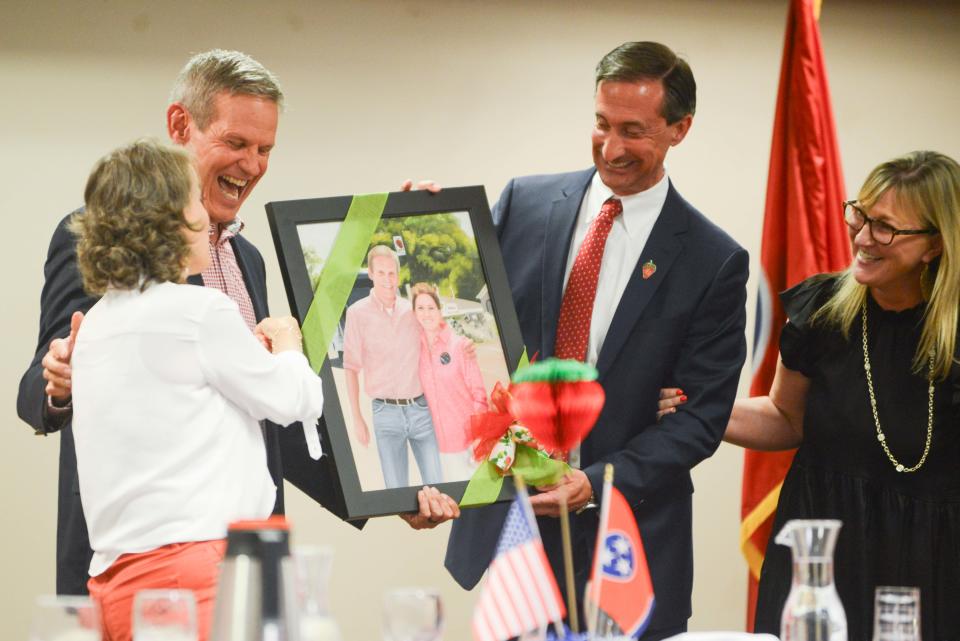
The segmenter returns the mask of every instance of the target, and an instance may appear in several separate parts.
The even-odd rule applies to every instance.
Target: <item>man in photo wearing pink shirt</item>
[[[352,304],[346,314],[343,360],[348,394],[357,439],[363,447],[369,445],[370,431],[361,413],[359,401],[359,374],[363,370],[365,394],[372,399],[373,426],[386,488],[408,486],[408,441],[416,459],[424,484],[433,485],[443,481],[436,437],[430,413],[419,378],[420,339],[418,326],[409,301],[397,295],[399,260],[395,252],[387,246],[379,245],[370,249],[367,258],[368,273],[373,283],[370,295]]]

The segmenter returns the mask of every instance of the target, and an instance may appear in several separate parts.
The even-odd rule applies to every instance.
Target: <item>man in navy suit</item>
[[[578,608],[589,573],[598,527],[597,503],[606,462],[615,465],[614,481],[634,511],[646,549],[657,602],[644,639],[662,639],[685,630],[691,612],[692,560],[692,484],[689,471],[717,449],[733,404],[745,355],[745,288],[748,272],[748,253],[680,196],[665,172],[664,161],[669,149],[681,142],[690,130],[695,109],[696,84],[689,66],[663,44],[642,42],[621,45],[601,59],[596,74],[596,120],[592,135],[594,167],[584,171],[513,179],[492,211],[528,354],[579,358],[597,366],[607,402],[594,428],[571,458],[573,474],[530,498],[555,575],[563,577],[558,519],[561,497],[571,510],[575,578]],[[468,589],[477,583],[491,560],[507,508],[505,504],[465,512],[453,526],[445,564],[456,580]],[[690,400],[674,413],[656,420],[659,389],[681,385]]]
[[[219,288],[236,302],[251,331],[268,313],[264,260],[255,246],[239,234],[244,226],[238,215],[240,207],[267,170],[284,96],[274,75],[250,56],[236,51],[214,50],[192,56],[176,80],[167,111],[167,131],[172,142],[191,150],[204,204],[210,218],[211,266],[200,275],[190,276],[188,283]],[[79,493],[72,428],[70,361],[74,336],[84,314],[97,300],[84,292],[76,263],[76,241],[67,226],[70,214],[61,221],[51,239],[44,271],[39,336],[35,357],[21,379],[17,402],[18,415],[41,435],[60,432],[56,582],[57,594],[85,594],[91,551]],[[274,513],[283,514],[283,477],[288,479],[335,514],[341,501],[327,457],[315,462],[308,456],[298,429],[288,430],[282,446],[278,427],[265,422],[264,435],[270,472],[278,489]],[[400,515],[414,529],[428,529],[460,513],[454,501],[432,487],[418,492],[419,512]],[[286,466],[281,465],[281,448],[286,458]],[[437,189],[423,182],[422,188]],[[362,520],[351,523],[362,528]]]
[[[193,56],[178,77],[167,112],[168,135],[173,142],[192,150],[201,187],[202,199],[210,217],[212,266],[200,276],[191,276],[188,282],[219,288],[235,300],[250,328],[268,314],[264,261],[255,246],[238,234],[243,225],[238,216],[239,208],[266,171],[274,143],[283,94],[274,76],[257,61],[239,52],[215,50]],[[67,227],[69,215],[60,222],[52,237],[44,270],[39,338],[35,357],[21,380],[17,402],[18,414],[40,434],[60,432],[57,550],[57,594],[85,594],[91,552],[79,494],[72,429],[71,385],[69,364],[73,338],[81,317],[71,320],[75,312],[86,312],[97,300],[84,292],[76,266],[76,240]],[[277,429],[264,429],[269,468],[278,488],[275,512],[283,512],[282,474]]]

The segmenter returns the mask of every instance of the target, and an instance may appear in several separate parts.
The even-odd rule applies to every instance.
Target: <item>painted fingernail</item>
[[[680,389],[679,388],[675,394],[679,396],[684,394],[683,390]]]
[[[682,402],[686,402],[687,401],[687,397],[688,396],[684,395],[680,397],[680,399]]]

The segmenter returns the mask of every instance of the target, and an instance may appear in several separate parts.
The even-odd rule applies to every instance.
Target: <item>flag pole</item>
[[[514,484],[517,494],[522,498],[521,503],[524,509],[527,514],[528,520],[532,522],[536,529],[536,518],[531,509],[526,488],[526,484],[521,475],[514,473]],[[562,639],[566,637],[561,621],[552,621],[557,639]]]
[[[574,634],[579,634],[579,628],[578,613],[576,605],[576,593],[575,589],[569,516],[566,498],[561,492],[559,497],[560,507],[560,518],[565,580],[568,606],[568,611],[571,630]]]

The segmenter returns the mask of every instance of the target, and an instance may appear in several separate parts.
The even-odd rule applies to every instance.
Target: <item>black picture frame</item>
[[[349,409],[335,380],[334,371],[340,352],[334,352],[335,341],[320,371],[325,396],[323,417],[318,425],[325,455],[318,461],[309,457],[302,430],[281,429],[281,449],[285,479],[343,519],[351,521],[417,510],[416,494],[423,484],[388,488],[376,487],[360,477],[347,424]],[[458,215],[461,222],[468,219],[487,296],[480,304],[486,311],[482,318],[492,316],[506,368],[505,379],[515,371],[523,351],[523,341],[484,188],[480,185],[445,189],[435,194],[426,191],[394,192],[388,195],[380,223],[385,224],[394,219],[415,216]],[[292,314],[302,325],[313,299],[313,286],[302,240],[312,225],[343,222],[354,196],[341,196],[266,203],[266,210]],[[459,502],[467,486],[467,477],[434,484],[438,489]],[[509,500],[514,496],[513,478],[507,477],[497,502]],[[405,249],[402,236],[395,248]],[[489,395],[489,382],[485,376],[485,386]],[[480,318],[481,314],[474,313],[470,318]]]

